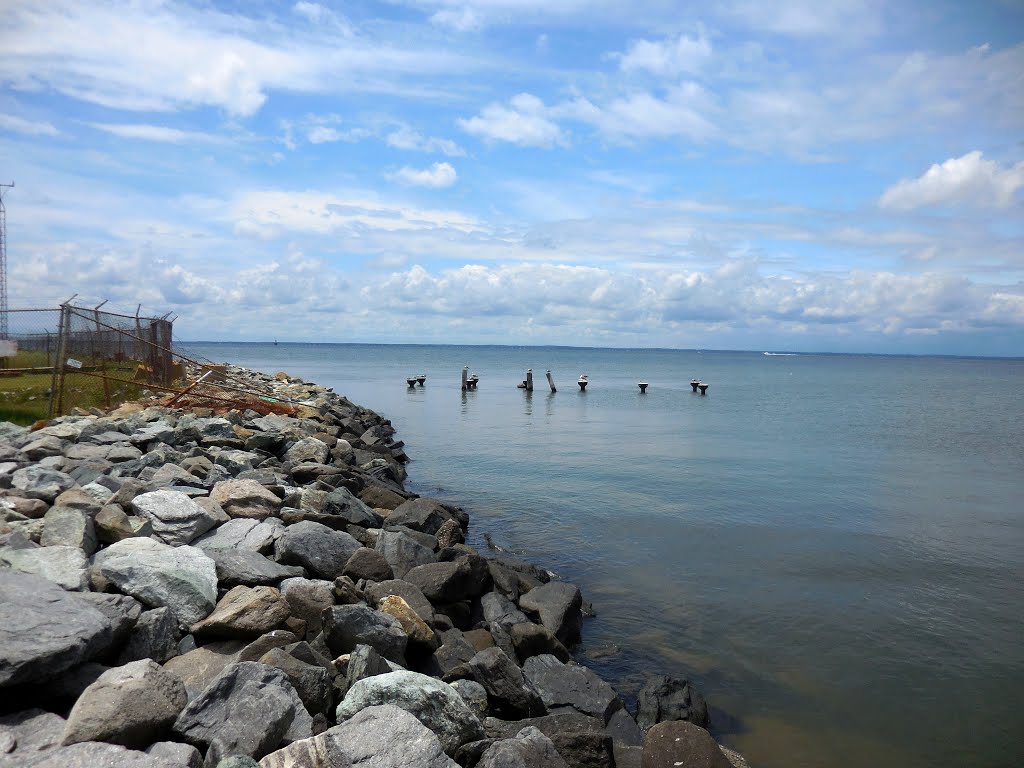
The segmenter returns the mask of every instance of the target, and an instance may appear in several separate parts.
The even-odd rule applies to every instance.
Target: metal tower
[[[7,270],[6,239],[6,214],[3,202],[3,188],[14,188],[14,181],[10,184],[0,184],[0,340],[9,338],[8,313]]]

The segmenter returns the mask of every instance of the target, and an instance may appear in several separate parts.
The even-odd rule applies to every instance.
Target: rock
[[[95,514],[112,494],[109,490],[93,482],[88,485],[94,489],[98,488],[104,492],[104,501],[100,501],[83,488],[73,487],[60,494],[53,502],[53,507],[65,507],[78,510],[91,515]]]
[[[30,519],[38,519],[43,518],[50,505],[41,499],[6,496],[3,500],[4,506],[8,506],[13,511]]]
[[[11,478],[12,488],[20,492],[21,497],[40,499],[49,504],[53,503],[57,496],[76,485],[76,481],[65,473],[43,467],[39,465],[34,465],[14,471]]]
[[[306,576],[303,567],[283,565],[267,558],[256,551],[240,550],[206,549],[206,553],[215,562],[218,579],[221,586],[231,586],[242,585],[249,586],[278,584],[285,579]]]
[[[96,550],[98,543],[92,518],[82,510],[63,506],[54,506],[44,515],[44,527],[40,542],[41,546],[66,546],[81,549],[86,556],[92,555]]]
[[[436,534],[439,548],[447,548],[464,542],[465,538],[461,527],[457,521],[453,519],[449,519],[444,522],[438,530]]]
[[[108,670],[83,692],[68,716],[63,741],[65,745],[86,741],[104,741],[134,748],[142,748],[161,738],[169,729],[187,703],[185,688],[180,680],[148,658]]]
[[[158,488],[177,487],[209,488],[209,484],[203,479],[193,474],[175,463],[166,463],[155,471],[149,481],[151,486]]]
[[[438,645],[434,632],[410,606],[405,600],[396,595],[389,595],[382,599],[377,607],[379,611],[392,616],[397,619],[406,633],[410,645],[428,653],[434,651]]]
[[[436,558],[432,550],[424,546],[406,534],[392,531],[382,531],[378,537],[375,549],[382,554],[391,567],[395,578],[402,579],[408,571],[417,566],[435,562]]]
[[[711,736],[705,729],[687,721],[676,720],[662,722],[653,726],[644,738],[642,757],[642,768],[673,768],[680,765],[689,768],[731,768],[731,764]]]
[[[55,435],[41,435],[23,445],[21,448],[22,453],[31,461],[38,462],[47,457],[60,456],[63,452],[65,445],[65,441]]]
[[[428,600],[434,603],[452,603],[472,597],[478,590],[480,583],[474,580],[472,571],[464,559],[454,562],[442,562],[430,563],[414,567],[403,576],[404,580],[417,586]]]
[[[118,659],[119,665],[142,659],[150,659],[162,664],[178,654],[179,633],[176,618],[169,608],[163,607],[143,612],[136,622],[129,638]]]
[[[347,689],[359,681],[366,678],[388,673],[392,671],[388,662],[372,647],[361,643],[351,652],[346,672]]]
[[[544,715],[547,711],[541,696],[525,677],[522,670],[502,651],[495,646],[476,653],[466,666],[473,679],[484,687],[488,694],[490,709],[496,716],[511,719]]]
[[[550,737],[558,753],[570,768],[617,768],[612,737],[604,733],[583,731],[579,732],[559,733]]]
[[[118,745],[98,742],[84,742],[66,746],[57,747],[39,752],[29,761],[16,763],[17,768],[96,768],[100,766],[115,766],[119,768],[181,768],[178,763],[168,761],[156,755],[151,755]]]
[[[297,642],[297,636],[292,632],[285,630],[272,630],[246,645],[237,653],[237,661],[257,661],[268,652],[275,648],[285,648]]]
[[[77,547],[63,546],[48,546],[25,549],[16,549],[4,548],[0,549],[0,567],[6,567],[25,574],[32,574],[45,578],[69,591],[87,591],[89,587],[88,568],[88,561],[84,552]]]
[[[206,638],[242,639],[258,637],[280,626],[290,616],[288,604],[277,589],[267,586],[249,587],[236,585],[219,601],[211,614],[191,627],[191,632],[197,639]]]
[[[229,665],[237,662],[244,645],[242,641],[217,641],[186,651],[164,663],[165,669],[179,678],[184,684],[190,701],[198,697]]]
[[[445,752],[451,756],[460,745],[483,737],[482,725],[459,695],[447,684],[422,674],[406,671],[399,671],[362,679],[352,686],[337,709],[337,719],[342,721],[352,717],[365,708],[387,703],[395,705],[415,716],[420,722],[437,735]]]
[[[519,606],[526,612],[534,616],[557,637],[560,642],[569,647],[579,642],[582,623],[582,615],[581,611],[582,597],[579,590],[576,586],[562,582],[550,582],[534,588],[519,598]]]
[[[143,521],[139,518],[130,518],[119,505],[108,504],[99,511],[94,520],[94,524],[96,535],[99,541],[107,544],[114,543],[121,540],[138,536],[150,536],[152,532],[152,525],[148,520]],[[131,523],[133,519],[142,524],[137,527]]]
[[[457,680],[450,684],[453,689],[458,693],[481,722],[488,716],[488,699],[486,690],[478,683],[472,680],[465,679],[463,680]]]
[[[343,768],[348,765],[363,768],[458,768],[457,764],[446,756],[437,737],[409,713],[394,705],[369,706],[350,719],[309,740],[297,742],[267,756],[259,763],[259,768]]]
[[[280,563],[303,566],[313,575],[323,579],[333,579],[341,574],[348,560],[361,546],[350,534],[333,530],[316,522],[304,521],[286,527],[283,534],[275,541],[275,557]]]
[[[613,712],[622,707],[622,702],[610,686],[589,669],[575,664],[564,664],[552,655],[545,654],[528,658],[522,669],[526,677],[539,693],[549,711],[553,711],[567,707],[583,714],[601,718],[606,723]]]
[[[384,657],[399,664],[404,664],[404,657],[408,640],[406,633],[399,621],[392,616],[373,610],[365,605],[355,604],[334,607],[324,612],[324,639],[332,654],[336,656],[354,650],[357,645],[362,644],[370,645]]]
[[[151,522],[153,529],[153,536],[164,543],[176,546],[186,545],[216,525],[216,520],[210,513],[183,493],[170,490],[159,490],[141,494],[132,499],[131,506],[136,515]]]
[[[388,525],[400,525],[429,534],[434,534],[440,529],[444,522],[454,517],[452,513],[441,503],[435,500],[421,497],[404,502],[392,511],[388,518]]]
[[[634,719],[624,707],[615,711],[609,719],[606,726],[607,733],[612,736],[614,741],[631,746],[640,746],[643,741],[643,733]]]
[[[17,768],[18,763],[27,764],[41,752],[52,749],[59,746],[62,738],[65,721],[58,715],[38,709],[29,709],[20,712],[0,717],[0,766]]]
[[[288,734],[295,720],[303,716],[308,728],[312,721],[284,673],[272,667],[254,662],[240,662],[228,666],[202,693],[188,704],[178,717],[173,730],[187,742],[206,752],[206,765],[216,765],[219,760],[231,754],[260,758],[274,750]]]
[[[82,600],[94,606],[112,622],[113,645],[120,645],[126,640],[142,614],[142,604],[132,597],[118,594],[104,594],[89,592],[84,592],[79,596]]]
[[[365,603],[365,595],[354,583],[350,577],[342,575],[336,578],[333,584],[332,589],[336,602],[341,605]]]
[[[246,518],[234,518],[195,540],[193,544],[205,551],[238,549],[258,552],[265,555],[273,552],[274,542],[283,531],[284,526],[274,517],[262,521]]]
[[[280,669],[288,678],[309,714],[329,713],[332,701],[332,684],[328,669],[299,660],[281,648],[275,648],[267,652],[259,659],[260,663]]]
[[[180,768],[203,768],[203,759],[201,754],[194,746],[175,742],[164,741],[154,743],[145,750],[146,754],[168,761]]]
[[[354,496],[348,489],[341,487],[332,491],[324,498],[321,510],[323,513],[338,517],[352,524],[367,528],[376,528],[380,526],[381,518],[375,513],[363,502]]]
[[[326,609],[334,606],[335,602],[332,582],[323,580],[313,580],[302,578],[290,578],[282,581],[278,587],[288,604],[291,615],[306,622],[307,637],[314,637],[322,631],[322,613]]]
[[[304,462],[311,462],[321,464],[327,463],[330,452],[329,446],[319,439],[311,437],[305,437],[294,443],[285,453],[283,460],[297,464]]]
[[[569,652],[547,627],[529,622],[512,625],[509,630],[510,637],[517,657],[521,663],[525,663],[528,658],[543,654],[551,654],[564,663],[571,659]]]
[[[217,482],[210,495],[213,500],[220,504],[228,515],[235,518],[250,518],[262,520],[277,513],[281,506],[281,500],[273,493],[254,480],[242,479],[234,479]]]
[[[488,736],[495,739],[513,738],[522,728],[530,726],[536,728],[552,739],[561,734],[584,732],[605,733],[603,720],[573,712],[567,711],[513,721],[506,721],[491,717],[485,720],[485,731]]]
[[[481,596],[481,606],[485,621],[492,624],[497,623],[507,627],[518,624],[529,623],[529,618],[507,597],[499,592],[492,591]]]
[[[91,659],[108,650],[113,642],[112,621],[94,606],[41,577],[0,569],[0,648],[3,654],[0,660],[0,687],[48,679]]]
[[[200,550],[190,546],[172,547],[149,539],[133,538],[114,543],[94,557],[93,572],[150,607],[168,606],[173,611],[178,621],[184,624],[193,624],[208,615],[215,606],[217,587],[216,569],[213,561]]]
[[[391,579],[367,586],[365,592],[367,600],[372,604],[377,605],[381,600],[390,595],[395,595],[402,598],[423,620],[429,623],[434,622],[434,611],[431,604],[419,589],[414,585],[401,579]]]
[[[232,475],[236,475],[247,470],[253,469],[262,459],[258,454],[252,452],[241,450],[233,450],[227,449],[217,453],[214,461],[215,465],[223,467]]]
[[[659,722],[679,720],[688,721],[704,728],[710,723],[707,705],[702,695],[690,681],[661,675],[650,678],[638,694],[637,702],[638,706],[637,723],[641,729],[646,731]]]
[[[521,730],[514,739],[497,740],[483,754],[476,768],[568,768],[566,763],[557,752],[551,740],[537,729],[532,727],[528,727]]]
[[[379,582],[393,579],[393,571],[386,559],[380,552],[361,546],[349,559],[344,566],[343,575],[349,576],[354,582],[363,579]]]
[[[392,490],[378,485],[370,485],[359,492],[359,497],[369,508],[376,509],[393,510],[406,501],[404,497]]]
[[[463,636],[468,643],[473,647],[476,653],[487,648],[495,647],[494,638],[488,630],[483,629],[464,631]]]

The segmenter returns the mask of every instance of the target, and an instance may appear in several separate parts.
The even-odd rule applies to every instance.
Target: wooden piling
[[[553,393],[557,391],[553,379],[550,369],[546,373],[546,377],[549,384],[550,390]]]
[[[466,391],[468,387],[468,366],[464,366],[462,370],[461,379],[461,390]]]
[[[532,368],[527,370],[526,375],[526,392],[533,392],[533,374]]]

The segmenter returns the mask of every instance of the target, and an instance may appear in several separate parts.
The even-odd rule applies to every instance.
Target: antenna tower
[[[7,272],[6,237],[6,213],[3,201],[3,188],[14,188],[14,182],[8,184],[0,184],[0,341],[9,338],[8,311]]]

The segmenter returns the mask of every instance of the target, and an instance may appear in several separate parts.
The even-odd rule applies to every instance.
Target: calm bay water
[[[637,691],[647,670],[689,677],[699,684],[713,708],[713,725],[721,741],[743,752],[754,766],[1018,766],[1024,757],[1024,360],[916,358],[571,348],[190,343],[195,353],[273,373],[279,369],[329,387],[390,418],[407,446],[410,489],[459,503],[472,514],[471,543],[482,545],[482,534],[579,584],[599,614],[584,627],[587,663],[626,694]],[[459,392],[463,364],[482,377],[478,392]],[[529,366],[536,372],[532,396],[515,388]],[[687,381],[696,376],[711,384],[706,397],[692,394]],[[427,373],[426,387],[406,388],[405,376]],[[550,394],[543,376],[550,367],[560,391]],[[585,395],[574,384],[582,371],[592,380]],[[640,379],[651,383],[645,396],[635,386]]]

